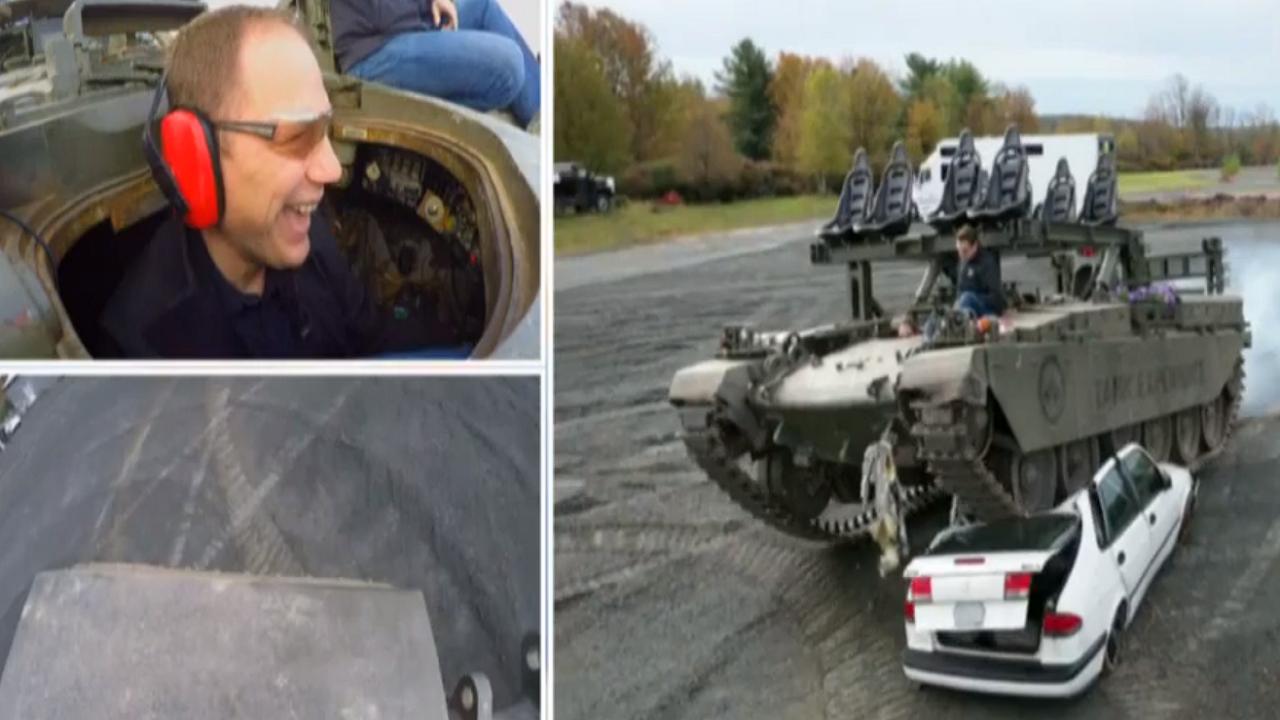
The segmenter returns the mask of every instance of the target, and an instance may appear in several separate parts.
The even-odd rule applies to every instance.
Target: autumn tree
[[[578,161],[597,172],[615,172],[626,166],[630,159],[629,146],[632,130],[621,101],[615,96],[604,75],[601,60],[586,43],[557,34],[555,38],[554,109],[555,115],[554,156],[557,161]]]
[[[724,59],[722,69],[715,74],[719,91],[730,100],[727,120],[733,135],[735,145],[740,153],[753,160],[761,160],[769,157],[771,138],[775,123],[775,109],[769,94],[769,88],[772,78],[772,70],[762,50],[747,37],[733,47],[729,56]]]
[[[633,129],[629,142],[628,155],[633,160],[650,160],[655,149],[663,144],[654,137],[662,134],[660,126],[670,111],[669,94],[664,94],[663,82],[671,77],[670,65],[658,58],[655,44],[649,32],[644,26],[626,19],[607,9],[594,9],[566,1],[560,7],[557,22],[557,33],[584,43],[600,58],[602,72],[611,90],[622,102]]]
[[[737,177],[742,168],[742,161],[735,149],[730,130],[723,118],[723,111],[713,102],[705,98],[690,99],[691,104],[684,144],[678,162],[681,173],[686,180],[696,185],[706,188],[721,186]]]
[[[801,140],[803,104],[806,81],[813,68],[819,65],[827,65],[826,61],[816,60],[795,54],[782,52],[777,59],[775,71],[770,86],[769,95],[777,116],[773,137],[771,152],[773,159],[787,166],[796,166],[799,144]]]
[[[805,86],[801,127],[802,131],[798,152],[798,169],[818,177],[820,191],[825,191],[827,178],[846,172],[851,161],[849,147],[851,138],[848,102],[844,101],[840,73],[833,68],[819,67],[809,74]]]
[[[931,100],[921,99],[911,103],[907,113],[906,148],[909,156],[917,163],[925,159],[944,135],[944,126],[941,112]]]
[[[995,105],[1000,124],[1006,126],[1010,124],[1015,124],[1024,135],[1039,132],[1039,122],[1035,110],[1035,102],[1029,90],[1023,86],[1003,92],[997,99]]]
[[[847,90],[845,94],[850,130],[848,157],[859,147],[865,148],[875,164],[887,162],[889,150],[896,137],[896,121],[901,112],[901,101],[892,82],[884,71],[873,61],[861,58],[846,77]]]
[[[965,119],[960,104],[958,95],[946,77],[938,73],[925,79],[918,98],[932,104],[938,111],[941,124],[943,138],[957,135],[962,127]]]

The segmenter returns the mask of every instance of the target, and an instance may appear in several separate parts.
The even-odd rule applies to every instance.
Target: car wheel
[[[1123,622],[1123,610],[1118,611],[1105,641],[1103,675],[1110,675],[1118,668],[1122,658]]]
[[[1198,480],[1194,480],[1191,490],[1184,509],[1181,526],[1179,533],[1179,542],[1183,544],[1190,542],[1192,535],[1192,526],[1195,508],[1198,492]]]

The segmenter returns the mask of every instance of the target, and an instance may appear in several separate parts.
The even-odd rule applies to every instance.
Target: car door
[[[1150,552],[1147,562],[1153,564],[1168,543],[1173,542],[1173,533],[1179,514],[1172,489],[1166,485],[1164,476],[1149,454],[1135,445],[1121,459],[1124,473],[1133,484],[1142,507],[1142,521],[1147,524],[1150,536]]]
[[[1124,584],[1126,595],[1133,599],[1140,588],[1150,556],[1150,532],[1148,523],[1140,519],[1141,505],[1135,490],[1113,462],[1097,482],[1096,486],[1107,545],[1102,552],[1117,566]]]

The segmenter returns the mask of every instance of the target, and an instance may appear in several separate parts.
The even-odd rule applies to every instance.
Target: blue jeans
[[[374,52],[346,70],[349,74],[402,89],[441,98],[481,112],[504,109],[512,113],[521,127],[527,127],[540,109],[540,73],[537,60],[496,0],[458,0],[458,30],[411,32],[394,36]]]
[[[961,292],[954,305],[955,309],[965,310],[972,314],[975,318],[997,314],[980,296],[971,291]]]

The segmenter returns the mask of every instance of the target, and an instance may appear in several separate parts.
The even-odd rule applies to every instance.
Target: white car
[[[1129,444],[1102,466],[1090,483],[1050,511],[1023,518],[1014,518],[945,530],[903,571],[910,585],[905,606],[906,649],[902,660],[906,676],[917,683],[985,693],[1062,698],[1080,693],[1119,661],[1121,635],[1133,618],[1156,575],[1189,525],[1198,485],[1186,468],[1156,463],[1140,445]]]

